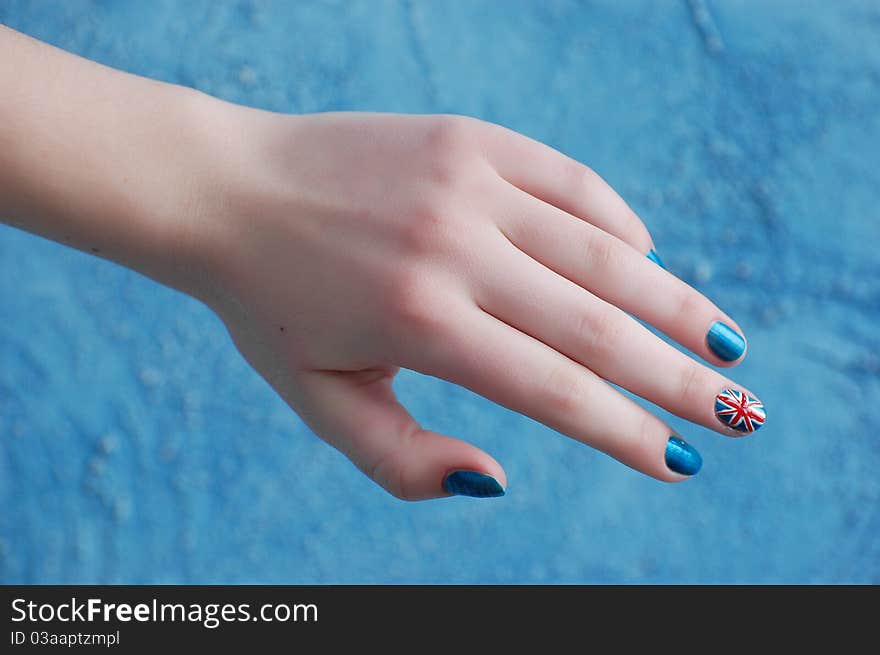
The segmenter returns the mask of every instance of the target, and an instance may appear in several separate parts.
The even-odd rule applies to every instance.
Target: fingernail
[[[505,495],[505,490],[496,479],[489,475],[480,472],[464,470],[448,473],[443,483],[444,489],[451,494],[475,497],[499,497]]]
[[[695,474],[701,469],[702,463],[702,458],[696,449],[695,449],[683,440],[672,435],[668,440],[666,448],[665,459],[666,464],[669,469],[677,473],[684,475],[691,476]]]
[[[647,254],[647,258],[662,268],[666,270],[666,267],[654,249],[651,249]]]
[[[739,390],[727,388],[723,390],[715,397],[715,414],[719,421],[732,429],[748,434],[755,432],[766,422],[766,412],[762,402]]]
[[[735,361],[742,355],[745,350],[746,344],[745,339],[738,333],[727,325],[719,321],[715,321],[711,326],[707,335],[707,343],[712,352],[723,361]]]

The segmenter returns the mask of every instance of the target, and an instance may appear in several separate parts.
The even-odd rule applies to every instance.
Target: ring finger
[[[599,378],[596,374],[552,348],[477,308],[458,312],[454,328],[447,331],[442,340],[442,351],[429,355],[420,351],[416,368],[465,387],[491,400],[540,422],[559,432],[600,450],[629,466],[661,480],[676,482],[696,473],[703,462],[697,451],[679,437],[662,421]]]

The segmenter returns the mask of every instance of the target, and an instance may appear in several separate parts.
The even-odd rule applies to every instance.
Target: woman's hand
[[[205,275],[188,285],[218,312],[241,352],[309,426],[392,494],[405,499],[423,499],[457,493],[500,496],[507,482],[500,464],[467,442],[422,429],[396,400],[390,383],[400,366],[452,381],[598,449],[647,474],[665,481],[680,481],[700,469],[701,457],[663,422],[607,384],[612,382],[682,417],[733,437],[761,426],[764,407],[738,385],[666,344],[632,317],[648,322],[716,367],[741,361],[746,346],[738,326],[709,300],[652,261],[653,245],[646,227],[618,195],[592,170],[545,146],[499,126],[464,117],[345,113],[287,117],[212,101],[205,128],[219,136],[209,193],[198,204],[190,225]]]
[[[313,429],[395,496],[416,500],[450,494],[500,495],[507,482],[499,463],[470,444],[421,429],[394,397],[390,381],[400,366],[450,380],[597,448],[654,477],[675,482],[698,471],[701,457],[659,420],[606,383],[613,382],[685,418],[732,436],[757,429],[764,421],[763,405],[724,377],[699,364],[651,334],[629,314],[651,324],[714,365],[733,365],[745,354],[740,328],[709,301],[659,266],[647,229],[624,202],[590,169],[545,146],[495,125],[461,117],[342,113],[302,116],[275,114],[228,104],[191,90],[130,75],[84,60],[0,26],[0,218],[17,227],[113,260],[202,299],[220,314],[241,352]]]

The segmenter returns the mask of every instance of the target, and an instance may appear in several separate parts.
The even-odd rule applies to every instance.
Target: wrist
[[[155,159],[156,166],[167,168],[164,176],[169,183],[164,193],[148,190],[144,194],[144,203],[151,234],[148,240],[154,244],[145,273],[162,283],[207,302],[215,292],[218,265],[222,263],[228,240],[224,235],[228,205],[226,198],[228,187],[234,178],[229,172],[233,160],[240,160],[239,148],[232,145],[233,126],[229,120],[229,104],[188,87],[172,86],[170,90],[173,121],[168,139],[176,144],[174,155],[165,159],[160,152]]]
[[[295,212],[298,183],[283,154],[289,151],[287,145],[296,139],[294,131],[301,121],[299,116],[269,112],[231,103],[197,92],[191,92],[185,100],[196,143],[188,169],[195,172],[180,204],[185,209],[171,231],[178,265],[173,267],[176,278],[172,285],[198,298],[216,310],[223,310],[237,304],[235,289],[245,270],[254,263],[243,260],[250,247],[273,232],[264,224],[281,215],[287,223]]]

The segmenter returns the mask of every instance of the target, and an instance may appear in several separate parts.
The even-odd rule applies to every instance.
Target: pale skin
[[[661,481],[676,482],[688,477],[670,470],[663,458],[672,428],[607,383],[612,382],[687,420],[734,437],[713,415],[713,397],[724,387],[744,387],[659,339],[633,317],[650,324],[716,368],[738,364],[717,358],[705,343],[710,324],[720,320],[743,334],[736,322],[700,293],[645,257],[654,244],[643,222],[595,171],[547,146],[502,127],[462,116],[355,113],[284,115],[231,104],[187,88],[138,77],[85,60],[0,26],[0,218],[16,227],[117,262],[201,300],[220,316],[241,353],[309,427],[393,495],[409,500],[448,496],[442,481],[451,470],[482,471],[507,486],[504,470],[491,456],[466,441],[422,429],[395,398],[391,383],[400,366],[449,380],[542,423]]]

